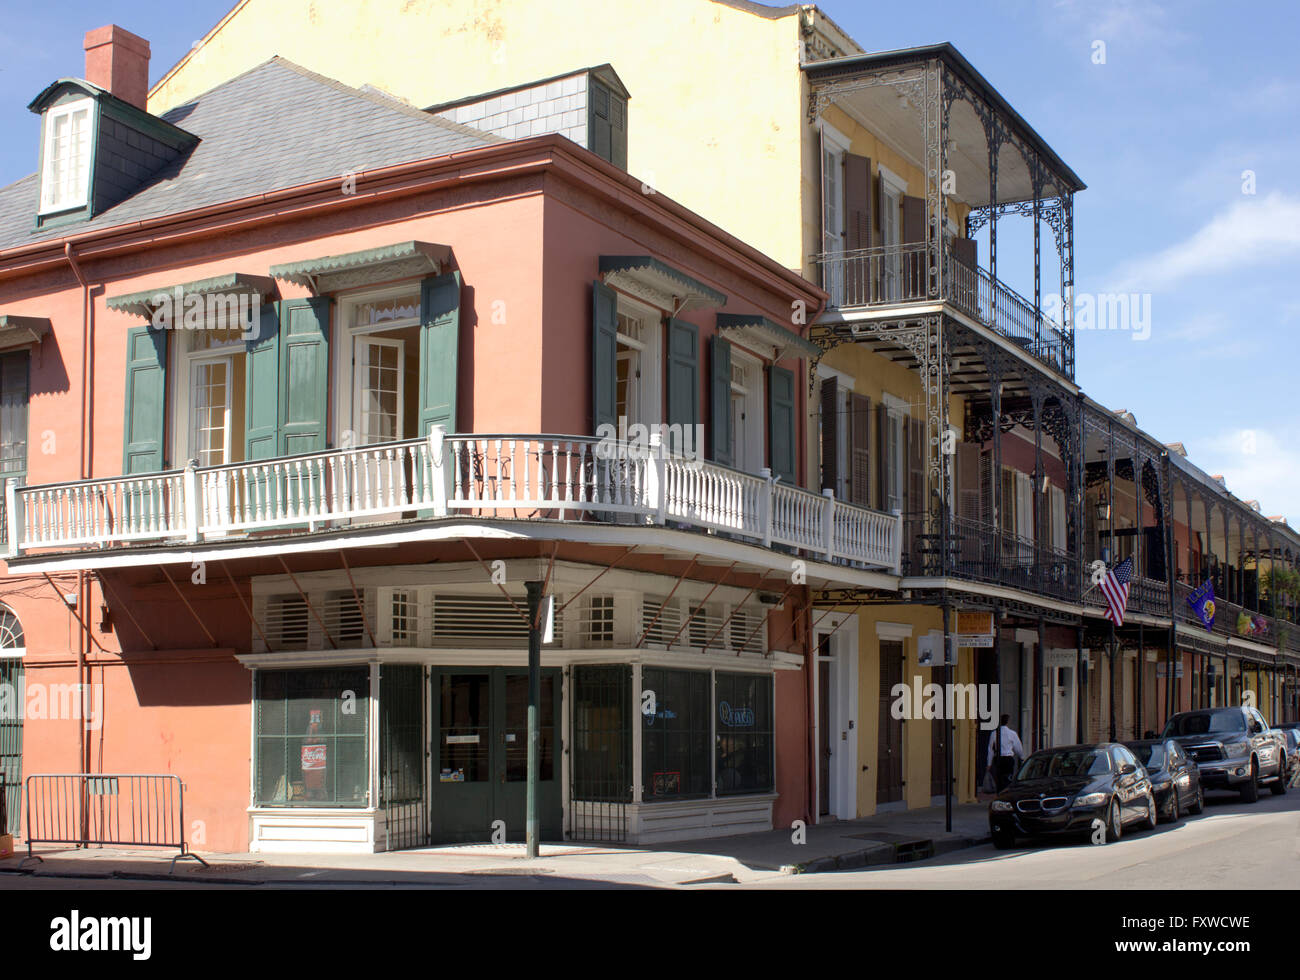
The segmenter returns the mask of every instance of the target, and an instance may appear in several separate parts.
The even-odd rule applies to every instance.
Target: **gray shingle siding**
[[[326,179],[407,163],[498,143],[499,138],[315,74],[280,58],[275,58],[164,114],[163,119],[201,139],[186,155],[152,166],[153,147],[132,145],[129,136],[110,135],[104,193],[108,196],[120,182],[144,171],[148,179],[128,196],[75,228],[77,233],[181,213]],[[52,238],[70,230],[68,225],[32,231],[38,208],[39,181],[34,174],[0,189],[0,250]]]

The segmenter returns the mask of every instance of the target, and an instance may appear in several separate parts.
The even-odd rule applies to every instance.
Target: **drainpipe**
[[[65,243],[64,252],[70,266],[82,289],[82,352],[81,429],[79,453],[79,479],[87,479],[90,474],[89,456],[90,452],[89,412],[90,360],[91,338],[90,284],[81,270],[71,243]],[[89,606],[86,595],[87,576],[84,571],[77,571],[77,593],[78,638],[77,661],[78,690],[83,702],[83,714],[87,687],[87,638],[80,624],[89,622]],[[83,719],[78,725],[79,763],[80,771],[89,772],[89,751]]]

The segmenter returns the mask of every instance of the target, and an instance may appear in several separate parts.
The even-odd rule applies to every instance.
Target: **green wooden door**
[[[434,843],[491,842],[497,821],[503,821],[506,841],[525,840],[527,753],[527,669],[518,668],[447,667],[431,671],[434,744],[432,758],[430,839]],[[559,735],[561,680],[559,669],[544,669],[541,680],[541,774],[538,803],[542,839],[559,840],[562,836]]]

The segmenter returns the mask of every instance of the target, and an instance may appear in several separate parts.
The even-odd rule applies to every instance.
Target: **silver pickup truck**
[[[1207,789],[1237,790],[1245,802],[1257,801],[1260,784],[1268,784],[1275,795],[1287,792],[1287,767],[1285,743],[1277,731],[1271,730],[1258,710],[1249,706],[1202,709],[1176,714],[1166,724],[1162,737],[1176,739],[1197,764],[1202,785]]]

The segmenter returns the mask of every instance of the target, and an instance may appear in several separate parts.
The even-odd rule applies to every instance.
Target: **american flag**
[[[1100,588],[1107,601],[1107,610],[1103,615],[1117,626],[1122,626],[1126,609],[1133,567],[1132,559],[1128,558],[1107,571]]]

